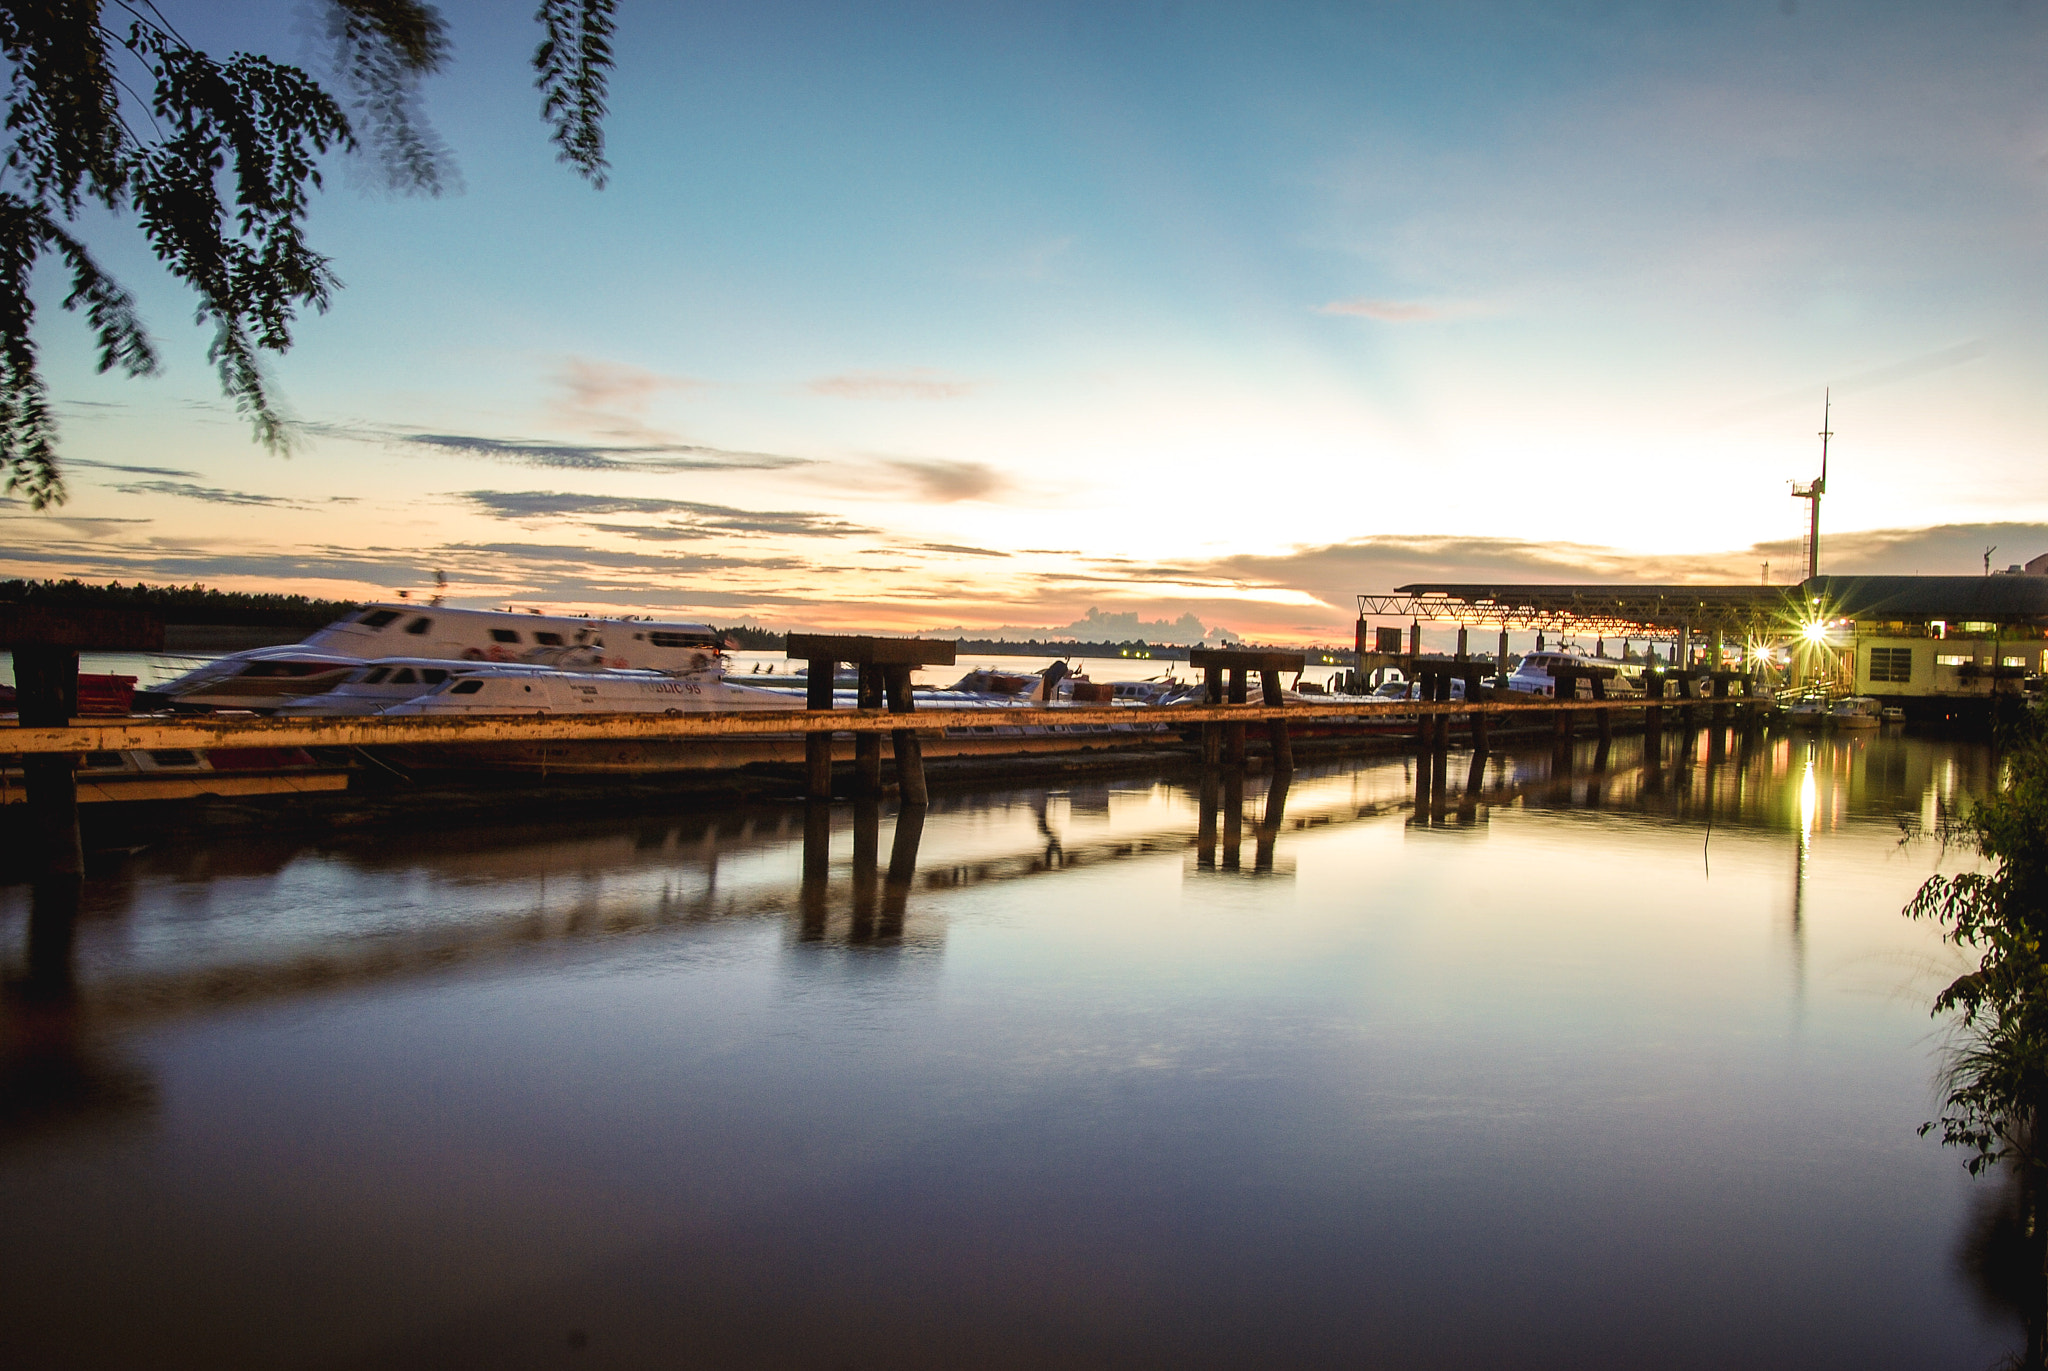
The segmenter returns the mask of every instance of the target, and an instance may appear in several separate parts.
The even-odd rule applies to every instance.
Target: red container
[[[104,675],[80,673],[78,677],[78,714],[83,715],[126,715],[131,713],[137,677],[122,675]]]

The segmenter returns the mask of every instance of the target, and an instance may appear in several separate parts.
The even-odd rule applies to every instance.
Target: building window
[[[1869,655],[1868,681],[1908,683],[1912,678],[1912,650],[1908,648],[1871,648]]]
[[[1973,664],[1974,659],[1970,656],[1962,655],[1938,655],[1935,660],[1938,666],[1960,667]]]
[[[2022,667],[2025,665],[2024,658],[2015,656],[2001,658],[2001,664],[2006,667]]]

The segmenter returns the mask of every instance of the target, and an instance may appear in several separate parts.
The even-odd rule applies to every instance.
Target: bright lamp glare
[[[1820,643],[1827,637],[1827,626],[1820,621],[1807,624],[1802,631],[1803,637],[1810,643]]]

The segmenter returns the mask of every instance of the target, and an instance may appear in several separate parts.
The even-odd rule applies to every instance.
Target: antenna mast
[[[1818,576],[1819,519],[1821,499],[1826,489],[1828,441],[1831,436],[1831,392],[1824,391],[1824,416],[1823,429],[1820,434],[1823,440],[1821,473],[1818,478],[1804,488],[1794,484],[1792,496],[1810,501],[1810,522],[1807,543],[1807,580]]]

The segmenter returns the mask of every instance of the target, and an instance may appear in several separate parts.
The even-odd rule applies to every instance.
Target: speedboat
[[[1881,702],[1873,697],[1861,696],[1844,698],[1835,702],[1829,712],[1829,721],[1834,727],[1846,729],[1873,729],[1880,725],[1883,713]]]
[[[1556,691],[1555,673],[1562,668],[1596,669],[1611,668],[1615,674],[1606,682],[1608,696],[1619,698],[1639,697],[1645,694],[1643,679],[1644,663],[1637,661],[1628,661],[1553,649],[1525,654],[1506,681],[1510,691],[1554,698]],[[1578,698],[1591,698],[1591,682],[1582,677]]]
[[[379,711],[380,717],[471,715],[609,713],[678,714],[741,711],[801,711],[805,700],[790,692],[731,684],[718,674],[673,675],[654,671],[612,671],[578,672],[484,666],[457,674],[409,699]]]
[[[723,667],[720,640],[711,625],[638,619],[602,619],[386,603],[371,605],[321,629],[297,644],[251,649],[214,660],[145,695],[145,703],[175,709],[240,708],[266,712],[286,702],[326,692],[350,680],[365,663],[384,660],[517,664],[575,670],[649,669],[665,672],[705,672]]]

